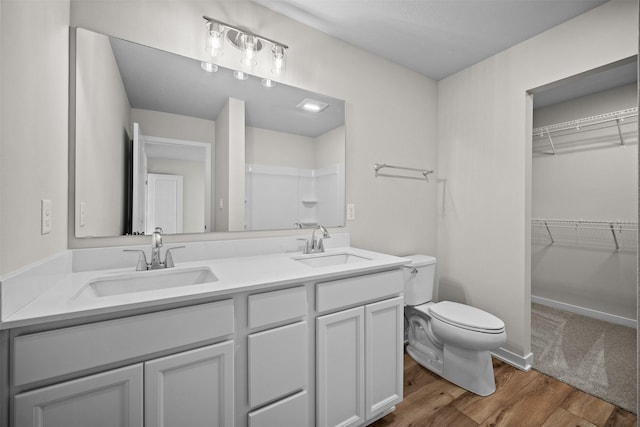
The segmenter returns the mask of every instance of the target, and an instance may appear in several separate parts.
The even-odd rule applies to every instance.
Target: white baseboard
[[[532,366],[533,360],[533,353],[529,353],[529,354],[525,356],[521,356],[501,347],[496,350],[491,352],[493,356],[502,361],[516,368],[525,372],[530,370]]]
[[[531,302],[550,307],[601,320],[611,323],[633,328],[637,329],[637,320],[595,310],[574,305],[531,295]]]

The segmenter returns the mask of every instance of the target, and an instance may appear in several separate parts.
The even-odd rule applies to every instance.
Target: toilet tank
[[[431,256],[418,254],[403,257],[409,261],[404,267],[404,304],[413,306],[422,304],[431,301],[433,297],[435,272],[436,262],[436,258]]]

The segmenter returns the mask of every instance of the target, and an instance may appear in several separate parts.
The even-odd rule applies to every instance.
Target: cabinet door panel
[[[234,422],[234,412],[233,399],[234,393],[233,372],[234,345],[232,340],[222,343],[153,360],[145,363],[145,427],[189,426],[194,427],[232,426]]]
[[[365,402],[366,406],[366,418],[369,419],[381,413],[402,400],[403,384],[403,298],[399,297],[365,306],[365,336],[366,350],[365,354],[366,382]]]
[[[143,366],[139,364],[120,369],[106,372],[16,395],[15,400],[15,425],[23,427],[69,427],[80,426],[103,427],[142,427]]]
[[[317,407],[316,411],[317,423],[318,427],[333,426],[353,426],[362,424],[365,420],[364,405],[364,307],[356,308],[317,318]]]
[[[248,339],[249,382],[249,403],[252,408],[269,402],[307,387],[309,374],[308,361],[308,325],[306,321],[250,335]]]

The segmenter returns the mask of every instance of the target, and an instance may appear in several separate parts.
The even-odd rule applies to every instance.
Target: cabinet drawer
[[[298,287],[274,291],[251,295],[248,298],[248,327],[255,328],[279,322],[301,318],[307,314],[307,296],[305,287]]]
[[[309,356],[308,325],[306,321],[289,325],[250,335],[248,339],[249,385],[249,403],[251,408],[270,402],[299,390],[307,388],[309,372],[308,364]]]
[[[308,395],[306,391],[301,392],[260,409],[249,413],[249,427],[270,427],[286,425],[302,427],[309,425],[308,412]]]
[[[316,300],[316,304],[318,312],[323,312],[353,305],[360,304],[392,296],[397,295],[403,292],[403,274],[401,269],[397,269],[380,273],[365,275],[351,278],[319,283],[316,287],[317,296]]]
[[[234,310],[233,299],[218,302],[89,324],[15,337],[13,349],[13,366],[14,384],[18,386],[137,357],[152,353],[204,342],[234,333]]]

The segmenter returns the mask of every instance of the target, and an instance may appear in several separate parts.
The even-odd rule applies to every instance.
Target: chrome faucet
[[[168,248],[165,254],[165,260],[161,262],[160,249],[163,245],[162,238],[163,229],[159,227],[156,227],[152,235],[151,250],[151,262],[147,262],[146,253],[142,250],[129,250],[125,249],[124,252],[136,252],[140,254],[136,268],[137,271],[151,270],[167,268],[170,268],[174,267],[174,262],[171,250],[183,248],[186,246],[179,246]]]
[[[164,268],[164,263],[161,262],[160,255],[160,249],[163,244],[162,239],[162,235],[163,231],[161,227],[156,227],[152,235],[151,247],[152,251],[151,254],[151,258],[150,269],[157,269]]]
[[[321,225],[317,225],[319,226],[314,227],[312,234],[310,243],[310,247],[307,253],[320,253],[324,252],[324,246],[323,239],[332,237],[329,234],[329,233],[325,227]],[[315,234],[318,229],[322,232],[322,236],[316,241]]]

